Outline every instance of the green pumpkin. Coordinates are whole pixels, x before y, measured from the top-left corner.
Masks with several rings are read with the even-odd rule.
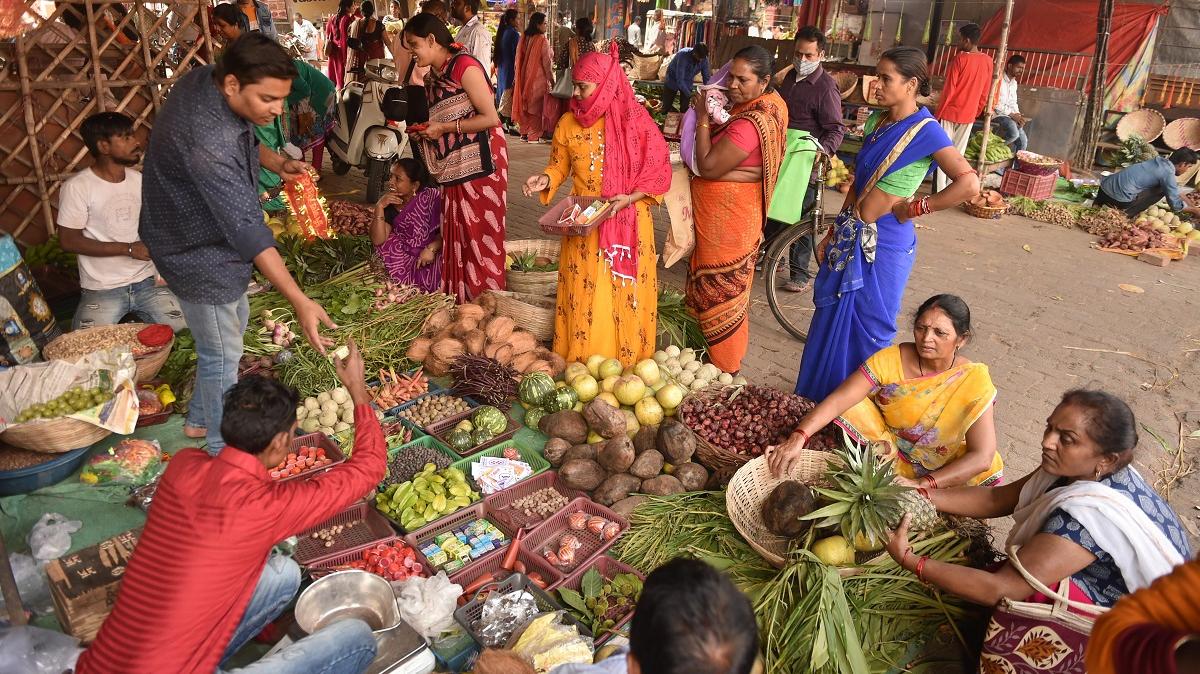
[[[492,440],[495,436],[495,435],[485,428],[477,428],[471,435],[472,447],[485,444]]]
[[[545,410],[539,407],[533,407],[526,412],[524,422],[527,427],[535,430],[539,430],[539,422],[546,414]]]
[[[446,438],[447,443],[451,449],[457,452],[465,451],[471,449],[475,444],[472,440],[472,436],[470,432],[463,430],[453,430]]]
[[[555,381],[548,375],[541,372],[536,372],[525,375],[520,384],[518,392],[521,402],[530,407],[537,407],[546,394],[555,389]]]
[[[498,409],[491,406],[480,406],[472,415],[472,422],[475,431],[483,430],[487,431],[490,435],[489,437],[501,434],[507,429],[507,419],[504,414]]]
[[[546,394],[542,401],[542,408],[549,414],[572,409],[577,402],[579,402],[578,395],[574,390],[568,387],[557,388]]]

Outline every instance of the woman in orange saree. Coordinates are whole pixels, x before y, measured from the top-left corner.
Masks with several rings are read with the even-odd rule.
[[[517,122],[521,136],[528,142],[541,141],[545,132],[543,110],[545,101],[553,82],[550,46],[545,34],[547,24],[545,14],[536,11],[531,17],[518,45],[513,96],[513,119]]]
[[[738,372],[749,342],[748,311],[756,258],[766,211],[772,196],[782,160],[787,124],[786,103],[769,87],[774,60],[764,48],[753,45],[738,52],[731,62],[727,84],[733,105],[731,119],[710,133],[710,117],[699,95],[692,99],[697,118],[695,154],[698,173],[691,181],[696,242],[692,255],[686,295],[687,305],[696,316],[708,343],[711,362],[725,372]]]

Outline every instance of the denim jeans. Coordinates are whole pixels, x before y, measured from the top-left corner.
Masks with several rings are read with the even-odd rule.
[[[224,392],[237,382],[238,368],[243,352],[243,335],[247,327],[249,310],[247,297],[243,295],[239,300],[223,305],[196,304],[180,299],[180,304],[195,341],[197,357],[197,372],[192,404],[198,408],[189,410],[188,425],[207,428],[207,451],[215,457],[224,445],[220,432]]]
[[[377,643],[370,627],[361,620],[349,619],[337,622],[246,667],[231,671],[243,674],[359,674],[367,669],[376,656]],[[300,585],[300,570],[295,561],[287,557],[272,555],[268,560],[249,603],[222,659],[227,660],[279,615],[295,597]]]
[[[124,286],[105,290],[81,290],[81,298],[73,322],[74,330],[96,326],[118,324],[126,315],[133,314],[141,321],[168,324],[175,332],[187,327],[179,303],[169,288],[157,285],[152,275],[141,281]]]
[[[1025,129],[1017,124],[1013,119],[1007,116],[997,116],[992,119],[993,130],[1008,144],[1014,153],[1024,150],[1028,147],[1028,138]]]
[[[811,233],[799,239],[791,245],[789,253],[789,281],[802,285],[814,277],[809,267],[814,245],[813,234]],[[804,217],[808,217],[814,204],[818,187],[814,184],[810,184],[807,189],[802,204],[802,211]],[[768,240],[778,232],[788,227],[792,223],[782,223],[768,218],[766,228],[766,236]]]
[[[1133,218],[1159,201],[1165,196],[1165,191],[1160,187],[1156,186],[1142,191],[1129,202],[1124,202],[1116,200],[1103,191],[1103,189],[1099,190],[1093,204],[1096,208],[1107,206],[1123,211],[1128,217]]]

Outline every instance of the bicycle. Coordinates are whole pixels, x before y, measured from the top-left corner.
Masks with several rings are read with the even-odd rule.
[[[816,256],[816,246],[835,222],[836,214],[825,216],[823,205],[824,192],[830,167],[830,156],[813,139],[815,158],[813,173],[816,179],[808,188],[816,190],[812,208],[797,222],[780,230],[767,241],[762,270],[768,303],[774,316],[784,330],[800,341],[806,342],[810,316],[801,316],[798,306],[786,304],[779,288],[778,276],[781,272],[790,273],[789,254],[792,245],[802,238],[812,236],[808,240],[814,260]],[[804,299],[811,307],[811,299],[806,293],[782,293],[794,299]]]

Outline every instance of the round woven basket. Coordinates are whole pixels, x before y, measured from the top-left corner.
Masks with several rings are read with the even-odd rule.
[[[45,360],[67,360],[75,362],[89,353],[83,345],[87,340],[108,338],[114,336],[131,344],[137,344],[137,333],[150,325],[141,323],[122,324],[81,329],[64,334],[52,341],[43,348],[42,355]],[[169,343],[161,347],[135,355],[136,372],[135,383],[144,383],[154,378],[164,365],[171,352],[174,342],[174,336]]]
[[[507,291],[494,291],[489,291],[496,300],[496,315],[509,317],[520,327],[534,335],[539,341],[548,342],[552,340],[554,332],[556,299],[552,298]]]
[[[1180,118],[1167,125],[1161,134],[1165,144],[1172,149],[1187,147],[1194,149],[1200,149],[1200,119],[1194,118]]]
[[[1148,143],[1152,142],[1162,134],[1166,125],[1165,119],[1157,110],[1142,108],[1129,113],[1122,117],[1116,126],[1116,135],[1121,141],[1125,141],[1136,135]]]
[[[845,100],[851,96],[856,89],[859,79],[858,74],[848,71],[839,71],[831,75],[835,82],[840,93],[842,100]]]
[[[734,526],[750,546],[776,568],[781,568],[794,541],[771,533],[766,527],[761,515],[762,503],[781,482],[792,480],[809,485],[821,484],[831,461],[835,466],[841,463],[834,453],[802,449],[797,460],[786,477],[771,476],[766,457],[758,457],[747,462],[735,472],[726,489],[726,501],[727,513]]]
[[[506,272],[506,290],[513,292],[541,296],[556,296],[559,271],[521,271],[509,268]],[[506,254],[513,256],[529,253],[539,257],[545,257],[556,263],[560,260],[560,240],[527,240],[505,241]]]
[[[0,436],[4,442],[18,448],[46,453],[59,453],[90,446],[110,435],[111,431],[80,420],[68,418],[31,421],[7,428]]]
[[[1008,204],[997,206],[977,205],[966,202],[962,206],[963,210],[972,216],[983,219],[998,219],[1010,209]]]
[[[1021,151],[1016,154],[1016,170],[1033,175],[1049,175],[1058,172],[1062,166],[1062,161],[1053,157],[1049,157],[1026,151]]]

